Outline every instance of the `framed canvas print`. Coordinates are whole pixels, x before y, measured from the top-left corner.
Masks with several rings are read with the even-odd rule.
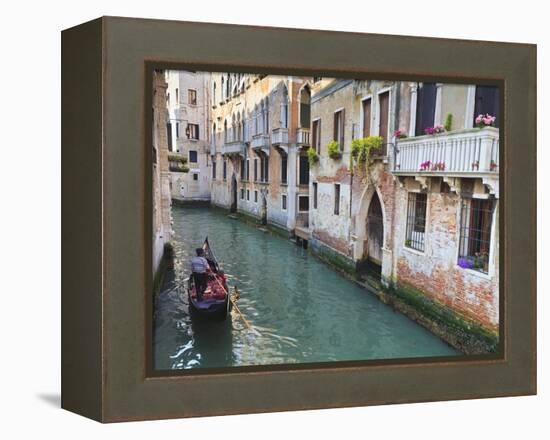
[[[62,407],[104,422],[534,394],[536,390],[535,175],[536,47],[531,45],[104,17],[62,32],[62,239]]]

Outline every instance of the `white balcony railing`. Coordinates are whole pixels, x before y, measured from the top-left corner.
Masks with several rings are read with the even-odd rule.
[[[252,135],[251,146],[254,151],[259,152],[261,151],[266,154],[269,155],[269,136],[265,134],[257,134],[253,136]]]
[[[393,173],[402,175],[424,173],[454,175],[488,174],[498,174],[499,168],[499,129],[491,127],[487,127],[480,129],[476,128],[449,132],[436,135],[429,135],[397,140],[394,152]]]
[[[297,131],[297,138],[296,143],[297,141],[298,146],[310,146],[310,130],[307,128],[298,128]]]
[[[286,128],[277,128],[272,131],[271,136],[271,144],[274,145],[283,145],[283,146],[288,144],[288,129]]]
[[[225,155],[239,155],[244,156],[245,152],[245,145],[243,141],[232,141],[234,142],[229,142],[224,144],[221,149],[222,154]]]

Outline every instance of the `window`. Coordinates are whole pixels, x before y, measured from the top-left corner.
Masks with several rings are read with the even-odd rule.
[[[379,111],[380,112],[379,119],[379,134],[383,139],[383,143],[386,143],[387,141],[389,122],[389,91],[378,95]]]
[[[311,120],[310,116],[310,112],[311,92],[307,86],[301,90],[300,95],[300,128],[310,128],[310,124]]]
[[[491,233],[494,204],[493,200],[489,199],[472,199],[462,199],[461,218],[461,222],[458,266],[479,271],[484,273],[488,273],[490,246],[491,242]]]
[[[284,194],[282,196],[282,210],[287,210],[287,196],[288,195]]]
[[[250,161],[248,158],[246,161],[246,180],[249,180],[250,178]]]
[[[370,98],[362,101],[363,119],[363,134],[362,132],[363,137],[368,137],[370,136],[371,118],[371,100]]]
[[[215,180],[216,178],[216,162],[214,159],[212,162],[212,179]]]
[[[312,146],[316,151],[319,155],[320,153],[321,141],[321,121],[322,120],[318,119],[314,121],[313,120],[312,131]]]
[[[187,127],[187,136],[189,139],[193,139],[198,140],[199,138],[199,126],[200,125],[196,124],[189,123]]]
[[[435,83],[419,83],[417,91],[416,123],[415,132],[415,136],[420,136],[425,134],[425,129],[434,126],[437,89]]]
[[[288,160],[286,155],[283,155],[281,158],[281,183],[286,184],[287,184],[287,170]]]
[[[197,94],[196,90],[190,89],[188,89],[188,103],[191,105],[197,105]]]
[[[260,159],[260,182],[267,183],[269,180],[269,160],[267,156],[262,156]]]
[[[245,159],[241,159],[240,164],[240,176],[242,181],[246,180],[246,173],[245,175],[246,170],[245,167],[246,167],[245,163]]]
[[[313,182],[313,209],[317,209],[317,204],[318,190],[318,186],[317,182]]]
[[[299,196],[298,201],[299,202],[298,205],[299,212],[305,212],[309,211],[309,196]]]
[[[194,181],[198,181],[198,175],[197,173],[193,173],[193,179]]]
[[[197,160],[198,155],[196,150],[189,150],[189,162],[192,163],[197,163],[198,159]]]
[[[241,200],[244,200],[245,196],[245,189],[243,188],[241,188]]]
[[[302,155],[300,156],[299,157],[299,185],[309,185],[309,164],[308,157],[303,155]]]
[[[334,215],[339,215],[340,207],[340,184],[335,184],[334,187],[334,192],[335,196],[334,201]]]
[[[288,128],[288,95],[286,87],[284,87],[282,96],[281,100],[280,117],[280,127],[284,128]]]
[[[344,149],[344,109],[334,112],[334,124],[333,137],[334,141],[338,142],[340,150],[343,151]]]
[[[250,199],[250,190],[247,189],[246,192],[246,198],[248,202]]]
[[[254,165],[253,169],[254,175],[254,181],[257,182],[258,178],[258,159],[255,158],[254,161]]]
[[[177,87],[175,90],[176,104],[180,103],[179,102],[179,90]]]
[[[179,138],[179,123],[176,123],[176,138]]]
[[[227,178],[227,160],[224,160],[223,163],[223,180],[226,180]]]
[[[500,104],[499,99],[499,89],[495,86],[476,86],[474,114],[474,126],[476,125],[475,118],[480,114],[488,114],[496,117],[495,126],[499,127],[499,108]]]
[[[258,203],[258,192],[256,189],[254,192],[254,202],[257,203]]]
[[[173,151],[172,146],[172,125],[169,121],[169,123],[167,123],[167,135],[168,147],[170,151]]]
[[[426,219],[427,197],[426,193],[408,193],[407,218],[405,244],[406,247],[424,252],[424,243]]]

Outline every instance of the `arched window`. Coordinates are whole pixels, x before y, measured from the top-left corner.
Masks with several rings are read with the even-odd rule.
[[[310,111],[311,93],[309,88],[307,85],[300,91],[300,128],[310,128]]]
[[[254,121],[254,134],[258,134],[259,132],[259,112],[257,104],[254,109],[253,119]]]
[[[280,127],[283,128],[288,128],[288,92],[286,86],[284,86],[282,95],[281,99],[280,120]]]
[[[231,142],[235,141],[236,139],[236,121],[235,114],[233,114],[232,117],[231,135]]]
[[[265,117],[264,124],[264,133],[269,133],[269,100],[267,96],[264,101],[264,110],[265,108],[264,115],[264,119]]]
[[[213,84],[212,101],[212,102],[215,106],[216,100],[216,83],[214,80]]]
[[[215,148],[216,145],[216,123],[214,123],[212,129],[212,143]]]
[[[224,80],[225,82],[223,75],[221,78],[221,94],[220,99],[221,97],[220,101],[223,101],[224,97],[223,94],[224,96]]]
[[[265,105],[264,101],[262,101],[260,106],[259,125],[259,133],[265,133]]]
[[[229,98],[230,96],[230,78],[230,74],[227,74],[226,91],[226,98]]]
[[[236,139],[237,141],[241,141],[242,140],[241,123],[241,117],[239,112],[237,115],[237,135]]]
[[[227,123],[227,118],[224,122],[224,143],[226,143],[228,142]]]

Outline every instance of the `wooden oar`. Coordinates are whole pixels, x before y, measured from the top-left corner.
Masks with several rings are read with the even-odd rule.
[[[250,323],[247,320],[242,313],[229,293],[221,283],[215,274],[214,273],[214,277],[217,282],[226,294],[234,307],[245,324],[249,330],[252,330]]]

